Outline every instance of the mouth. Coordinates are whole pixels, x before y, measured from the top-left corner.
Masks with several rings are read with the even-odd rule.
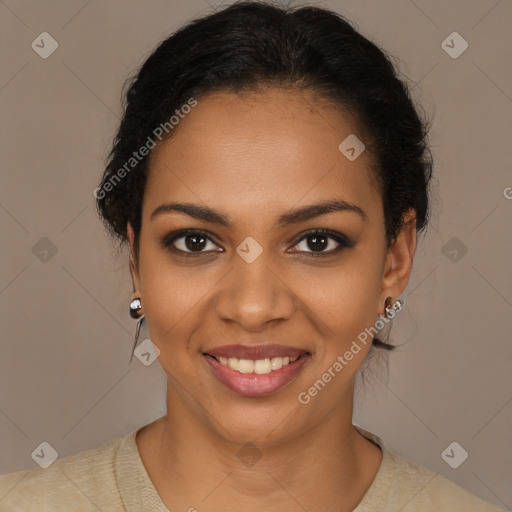
[[[224,366],[244,374],[248,374],[252,373],[260,375],[268,374],[272,371],[279,371],[282,367],[294,362],[300,357],[298,356],[291,356],[267,358],[254,360],[250,359],[241,359],[234,357],[227,358],[222,356],[218,357],[213,356],[210,354],[203,354],[211,357]]]
[[[230,345],[210,350],[202,354],[216,378],[229,389],[242,396],[264,396],[273,393],[282,388],[294,379],[310,357],[310,352],[296,348],[279,345],[266,345],[254,346]]]

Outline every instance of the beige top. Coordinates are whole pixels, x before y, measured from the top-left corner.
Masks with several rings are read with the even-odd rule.
[[[161,500],[145,469],[135,441],[136,429],[125,436],[108,442],[98,448],[86,451],[54,461],[47,469],[37,468],[0,476],[0,512],[71,512],[108,512],[124,511],[133,512],[153,511],[158,512],[169,512]],[[383,453],[382,461],[374,480],[354,512],[501,512],[498,508],[486,503],[439,474],[433,472],[389,451],[380,437],[356,426],[363,435],[379,445]]]

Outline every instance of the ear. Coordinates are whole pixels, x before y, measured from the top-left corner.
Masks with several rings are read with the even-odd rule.
[[[416,226],[416,213],[414,209],[409,209],[404,216],[404,226],[396,239],[388,249],[384,266],[382,277],[382,291],[380,304],[382,308],[382,314],[384,314],[384,304],[386,297],[391,296],[396,299],[402,294],[408,284],[412,268],[413,260],[417,245]]]
[[[130,261],[129,263],[132,280],[134,295],[133,293],[133,298],[141,296],[139,272],[138,270],[138,266],[136,262],[134,244],[134,237],[135,239],[134,231],[129,221],[127,224],[127,233],[130,246]]]

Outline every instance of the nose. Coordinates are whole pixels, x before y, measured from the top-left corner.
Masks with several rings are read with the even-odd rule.
[[[248,263],[235,254],[232,269],[221,282],[222,286],[218,290],[215,300],[215,308],[217,316],[221,319],[239,324],[245,331],[261,331],[271,324],[291,318],[295,310],[294,294],[290,285],[280,273],[277,266],[269,263],[264,255],[265,251],[254,262]]]

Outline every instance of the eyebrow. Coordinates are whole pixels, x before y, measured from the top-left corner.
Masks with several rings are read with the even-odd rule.
[[[289,210],[279,216],[275,226],[281,227],[302,222],[332,212],[343,211],[354,212],[361,216],[366,222],[368,216],[360,207],[344,200],[338,199],[309,205],[299,208]],[[186,214],[196,219],[228,227],[232,226],[233,222],[230,216],[209,207],[188,203],[183,203],[167,202],[157,207],[151,214],[150,219],[153,220],[157,215],[173,212],[178,212]]]

